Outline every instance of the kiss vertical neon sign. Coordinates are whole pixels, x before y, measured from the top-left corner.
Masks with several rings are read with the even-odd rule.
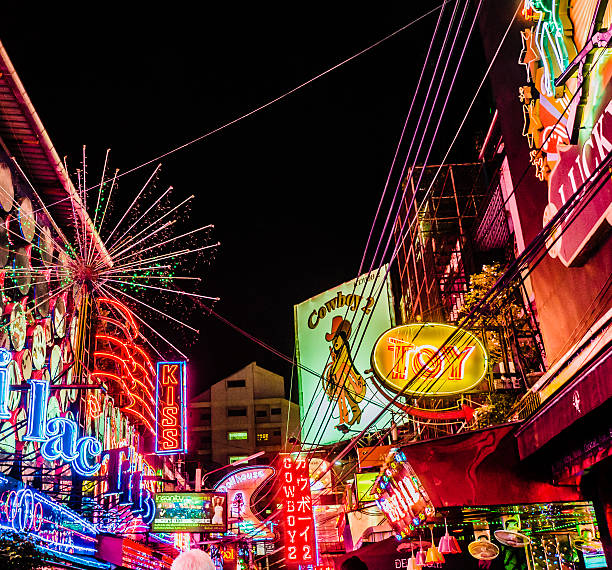
[[[186,362],[181,360],[176,362],[157,362],[156,400],[156,454],[173,454],[186,452],[186,375]]]
[[[286,563],[294,565],[312,565],[317,564],[316,537],[310,483],[309,462],[307,458],[302,456],[281,455],[280,498],[282,510],[285,539],[285,551]]]

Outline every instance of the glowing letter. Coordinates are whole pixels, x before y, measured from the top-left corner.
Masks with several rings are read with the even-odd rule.
[[[448,364],[450,365],[449,380],[462,380],[464,376],[465,362],[475,349],[475,346],[469,346],[461,350],[455,346],[446,347],[445,354],[449,360]]]
[[[77,437],[77,423],[66,418],[52,418],[47,422],[46,431],[46,440],[41,447],[41,453],[46,460],[51,461],[61,459],[67,462],[71,462],[78,457],[77,447],[76,443]]]
[[[82,437],[77,443],[76,448],[77,456],[73,462],[73,468],[79,475],[86,476],[91,476],[96,474],[101,467],[101,463],[95,459],[102,454],[102,444],[96,439],[92,437]]]
[[[10,418],[11,414],[8,408],[9,390],[9,380],[6,368],[6,365],[11,361],[11,352],[4,348],[0,348],[0,418]]]
[[[23,439],[27,441],[37,441],[41,442],[46,440],[45,427],[47,412],[47,406],[49,394],[49,381],[40,379],[28,379],[30,385],[29,394],[28,419],[28,424],[27,431]]]

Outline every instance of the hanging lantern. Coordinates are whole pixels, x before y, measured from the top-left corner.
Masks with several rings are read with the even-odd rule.
[[[411,547],[411,556],[408,562],[407,569],[408,570],[421,570],[422,566],[418,564],[418,563],[414,556],[414,552],[412,549],[412,545],[410,545]]]
[[[449,535],[446,521],[445,517],[445,535],[441,537],[439,542],[438,549],[440,553],[445,554],[456,554],[461,553],[461,549],[457,540],[456,537]]]
[[[423,549],[422,544],[416,556],[416,563],[418,566],[422,566],[426,564],[426,553]]]
[[[428,548],[426,556],[426,565],[440,567],[445,561],[443,554],[442,555],[436,546],[435,546],[433,534],[433,525],[430,525],[431,539],[431,546]]]

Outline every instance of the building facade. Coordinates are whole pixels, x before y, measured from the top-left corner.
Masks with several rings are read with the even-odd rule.
[[[148,533],[155,513],[154,495],[169,481],[176,481],[174,457],[155,455],[156,421],[156,369],[146,348],[133,312],[117,299],[95,294],[90,279],[82,277],[87,264],[108,268],[113,263],[78,192],[55,149],[6,52],[0,42],[0,303],[3,309],[0,342],[0,530],[3,535],[18,536],[34,545],[49,568],[109,569],[118,566],[135,569],[166,569],[178,552],[172,535]]]
[[[190,439],[189,446],[191,458],[205,467],[212,464],[227,465],[246,458],[260,451],[265,452],[265,456],[257,459],[258,463],[269,461],[279,452],[286,448],[288,437],[297,436],[296,431],[299,425],[299,407],[285,397],[284,378],[253,363],[216,383],[208,390],[193,398],[189,403],[188,420]]]

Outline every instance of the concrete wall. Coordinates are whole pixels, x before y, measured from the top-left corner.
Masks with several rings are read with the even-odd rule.
[[[213,385],[208,394],[204,393],[193,399],[189,406],[188,420],[190,437],[190,455],[204,464],[210,461],[223,465],[229,463],[231,457],[248,456],[260,451],[265,451],[266,455],[256,460],[260,462],[269,461],[282,449],[287,438],[298,433],[299,421],[299,406],[285,399],[284,380],[281,376],[260,367],[254,362]],[[229,439],[241,432],[246,433],[248,439]]]

